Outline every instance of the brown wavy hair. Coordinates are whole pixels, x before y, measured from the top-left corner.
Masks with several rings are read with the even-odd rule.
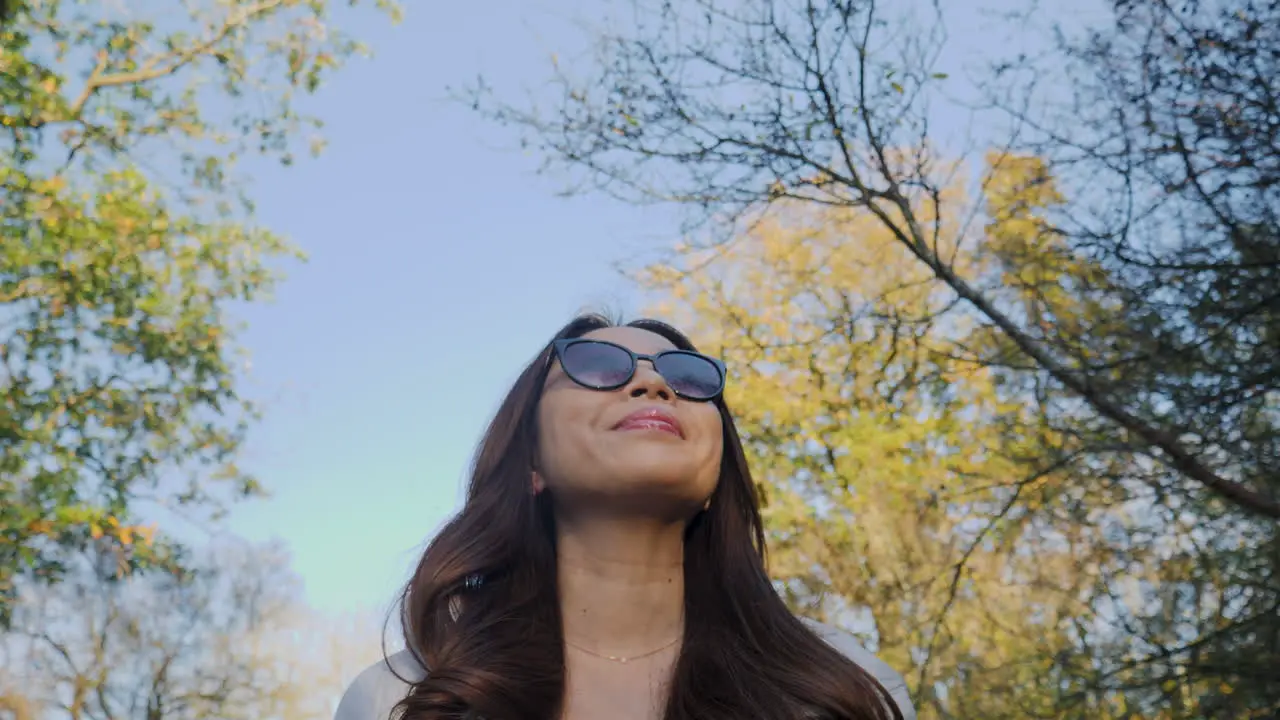
[[[401,598],[401,620],[407,647],[427,673],[394,709],[403,720],[557,720],[562,708],[565,667],[556,566],[555,521],[547,493],[533,494],[530,485],[537,438],[537,408],[551,361],[550,342],[518,377],[489,425],[476,454],[464,506],[427,547]],[[787,608],[765,572],[765,539],[757,494],[731,414],[722,399],[715,400],[723,421],[723,461],[710,508],[699,513],[687,527],[685,545],[685,630],[664,713],[665,720],[902,720],[902,714],[883,686],[802,624]],[[569,322],[554,337],[573,338],[615,324],[600,315],[583,315]],[[628,324],[661,335],[681,349],[694,350],[692,343],[673,327],[652,319]]]

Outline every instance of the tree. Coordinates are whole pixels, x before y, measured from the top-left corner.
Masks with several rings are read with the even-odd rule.
[[[1221,474],[1272,499],[1280,495],[1280,254],[1280,94],[1280,3],[1226,0],[1181,2],[1120,0],[1108,26],[1064,38],[1058,54],[1074,92],[1062,103],[1046,102],[1039,113],[1011,112],[1028,127],[1026,143],[1072,181],[1071,202],[1049,216],[1076,255],[1088,255],[1116,279],[1121,298],[1124,347],[1094,354],[1114,366],[1113,395],[1179,433],[1181,443]],[[1168,570],[1160,612],[1130,616],[1125,622],[1155,642],[1154,662],[1119,673],[1128,685],[1163,686],[1156,694],[1183,710],[1216,717],[1267,716],[1280,710],[1280,680],[1261,668],[1280,664],[1280,526],[1180,491],[1175,474],[1158,468],[1143,479],[1168,496],[1165,526],[1188,525],[1165,553]],[[1000,73],[1048,76],[1047,68],[1032,63],[1001,66]],[[1200,678],[1209,691],[1185,678]]]
[[[941,187],[938,147],[929,141],[927,105],[934,87],[947,77],[932,65],[942,33],[938,25],[907,24],[872,0],[812,0],[794,5],[776,0],[690,0],[649,5],[640,0],[635,4],[637,21],[619,32],[600,35],[590,77],[575,81],[556,65],[563,100],[546,119],[535,110],[501,103],[481,84],[470,100],[495,120],[516,124],[550,161],[584,172],[586,179],[631,201],[674,201],[693,207],[727,228],[783,199],[867,210],[880,220],[919,263],[1012,344],[1026,364],[1069,393],[1153,459],[1243,511],[1280,520],[1280,500],[1256,478],[1235,478],[1236,472],[1144,406],[1126,404],[1112,386],[1097,386],[1097,370],[1005,308],[999,290],[957,273],[940,251],[939,229],[921,220],[918,200],[936,203]]]
[[[1056,718],[1122,718],[1120,695],[1105,693],[1071,702],[1088,681],[1091,659],[1076,626],[1096,591],[1095,570],[1117,560],[1117,551],[1099,529],[1061,521],[1089,506],[1105,508],[1115,494],[1104,489],[1074,488],[1070,452],[1049,453],[1065,441],[1033,408],[1005,391],[998,372],[956,352],[957,346],[980,341],[983,329],[954,315],[954,301],[929,283],[927,271],[903,255],[873,216],[842,210],[780,204],[748,232],[722,248],[683,250],[677,258],[648,267],[639,275],[643,286],[676,298],[664,312],[681,316],[710,350],[724,357],[732,375],[728,391],[753,466],[765,488],[773,576],[796,609],[824,620],[848,623],[912,681],[921,717]],[[995,178],[1012,186],[1037,162],[1009,163]],[[956,266],[975,271],[975,259],[957,254]],[[965,189],[952,186],[947,193],[955,200]]]
[[[11,629],[0,646],[11,675],[9,686],[22,689],[21,698],[43,718],[162,718],[176,720],[286,718],[330,718],[345,681],[344,655],[371,662],[368,646],[361,653],[302,602],[299,580],[289,570],[287,555],[278,547],[225,542],[203,553],[182,572],[143,572],[122,579],[112,550],[86,557],[56,586],[26,582],[21,590]]]
[[[1070,650],[1051,665],[1060,703],[1087,716],[1260,717],[1274,710],[1274,683],[1252,670],[1276,665],[1276,532],[1280,509],[1280,454],[1276,450],[1280,374],[1274,373],[1276,225],[1264,208],[1276,208],[1266,150],[1276,138],[1264,104],[1280,74],[1272,71],[1276,6],[1223,0],[1192,23],[1198,2],[1176,11],[1161,3],[1119,3],[1113,21],[1081,44],[1068,35],[1037,63],[1006,63],[986,78],[985,88],[1003,104],[1009,136],[989,138],[981,165],[930,134],[931,108],[949,79],[934,62],[945,33],[940,21],[866,0],[685,2],[635,3],[627,25],[601,33],[582,77],[564,63],[553,66],[561,100],[549,110],[506,103],[482,84],[465,95],[483,114],[516,127],[553,167],[569,169],[578,188],[601,189],[631,202],[675,202],[691,210],[691,235],[707,256],[678,253],[668,264],[681,273],[718,264],[732,278],[734,249],[780,213],[829,223],[843,211],[857,217],[859,231],[840,236],[851,249],[827,263],[886,263],[874,236],[888,239],[922,274],[914,281],[938,296],[928,307],[877,312],[873,322],[894,339],[893,358],[911,357],[920,330],[934,332],[921,357],[936,365],[959,361],[984,370],[998,404],[987,415],[1010,487],[1023,478],[1043,479],[1032,499],[1015,491],[1001,513],[1036,531],[1023,539],[1039,550],[1064,542],[1088,560],[1072,606],[1058,617]],[[811,302],[765,308],[733,295],[723,311],[698,304],[697,316],[737,313],[732,327],[816,327],[834,335],[855,324],[859,307]],[[796,398],[804,413],[770,412],[789,421],[765,433],[776,441],[757,457],[775,493],[799,451],[782,441],[816,408]],[[853,297],[868,277],[831,270],[813,276]],[[747,359],[780,373],[814,374],[805,357]],[[806,253],[804,235],[772,252],[767,266],[785,275],[787,252]],[[948,548],[951,514],[927,518],[927,538]],[[1169,128],[1212,127],[1195,152]],[[1067,88],[1072,103],[1058,115],[1044,99],[1048,86]],[[1209,187],[1176,174],[1179,165],[1216,169]],[[805,469],[830,484],[845,473],[831,460]],[[781,333],[762,341],[761,353],[780,352],[797,338]],[[911,461],[927,468],[934,449],[908,444]],[[811,574],[834,586],[833,554]],[[967,503],[962,482],[938,502]],[[924,613],[937,632],[947,631],[947,617]],[[1257,663],[1224,660],[1247,647]],[[914,692],[930,702],[927,670]],[[963,580],[970,557],[949,563]],[[754,284],[768,289],[775,280],[762,270]]]
[[[234,463],[256,409],[239,393],[235,328],[227,312],[230,304],[263,299],[278,279],[281,262],[299,255],[285,240],[253,223],[250,189],[235,172],[236,159],[256,153],[291,163],[304,129],[317,124],[295,110],[296,95],[316,91],[329,73],[362,47],[327,21],[328,3],[296,0],[193,0],[155,17],[119,4],[48,0],[15,3],[0,30],[0,390],[0,627],[5,621],[19,574],[56,581],[76,552],[103,535],[131,545],[140,504],[154,503],[201,516],[215,515],[235,498],[260,494],[259,483]],[[140,567],[174,558],[165,542],[137,544],[128,561]],[[394,14],[394,5],[378,0],[377,5]]]

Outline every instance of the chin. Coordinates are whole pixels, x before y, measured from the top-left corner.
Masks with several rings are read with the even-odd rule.
[[[676,451],[650,447],[630,449],[615,454],[609,460],[609,466],[604,474],[615,479],[616,484],[639,487],[650,486],[655,488],[678,486],[692,487],[698,485],[699,467],[686,454]]]
[[[608,454],[597,454],[593,459],[600,471],[591,481],[599,493],[614,495],[646,505],[650,499],[657,504],[672,507],[700,507],[713,490],[718,478],[718,464],[709,472],[705,460],[684,448],[676,447],[657,447],[649,443],[628,443],[623,447],[614,446]]]
[[[641,468],[631,467],[625,476],[618,477],[612,485],[619,493],[644,504],[651,502],[656,505],[669,508],[683,515],[685,509],[694,510],[702,504],[713,488],[705,487],[695,479],[698,475],[687,468],[665,471],[662,467]]]

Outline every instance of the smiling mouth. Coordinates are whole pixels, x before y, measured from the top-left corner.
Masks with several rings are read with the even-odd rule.
[[[613,429],[623,431],[652,430],[666,432],[679,437],[683,437],[679,428],[669,421],[658,418],[645,417],[641,418],[634,418],[625,420]]]
[[[613,427],[614,430],[623,431],[656,431],[668,433],[680,438],[684,437],[683,430],[678,420],[671,413],[659,408],[646,408],[634,412],[624,418]]]

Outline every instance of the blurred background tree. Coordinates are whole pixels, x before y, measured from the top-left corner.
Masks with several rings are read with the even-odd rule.
[[[10,4],[0,39],[0,625],[7,623],[18,577],[57,581],[77,556],[107,537],[130,568],[171,565],[179,556],[163,533],[152,542],[135,543],[138,512],[147,508],[199,518],[217,517],[233,500],[261,493],[259,482],[235,464],[255,409],[240,393],[232,304],[266,298],[286,260],[299,258],[298,250],[254,221],[251,192],[235,162],[253,154],[291,163],[298,151],[319,150],[318,121],[298,113],[298,97],[318,90],[328,75],[363,47],[328,23],[328,2],[293,0],[207,0],[154,4],[88,2],[80,0],[26,0]],[[370,2],[394,17],[392,2]]]
[[[377,655],[377,637],[362,631],[359,637],[307,608],[283,547],[230,541],[217,543],[191,558],[184,573],[138,573],[120,581],[117,558],[110,548],[84,554],[57,585],[24,582],[10,629],[0,647],[11,706],[25,705],[32,718],[163,718],[177,720],[256,720],[261,718],[322,719],[332,717],[334,700],[353,670],[343,664],[348,657],[365,664]]]
[[[299,153],[320,151],[319,121],[298,111],[299,98],[319,90],[333,71],[365,48],[330,22],[331,3],[299,0],[197,0],[155,3],[24,0],[7,4],[0,29],[0,658],[0,716],[24,720],[96,718],[328,718],[346,681],[380,654],[374,623],[338,623],[307,608],[282,548],[223,542],[206,547],[202,534],[238,500],[263,494],[263,484],[236,464],[257,409],[242,393],[246,365],[237,341],[236,305],[266,300],[287,263],[302,257],[295,247],[255,221],[252,187],[236,163],[250,157],[290,164]],[[397,6],[380,0],[369,8],[395,18]]]

